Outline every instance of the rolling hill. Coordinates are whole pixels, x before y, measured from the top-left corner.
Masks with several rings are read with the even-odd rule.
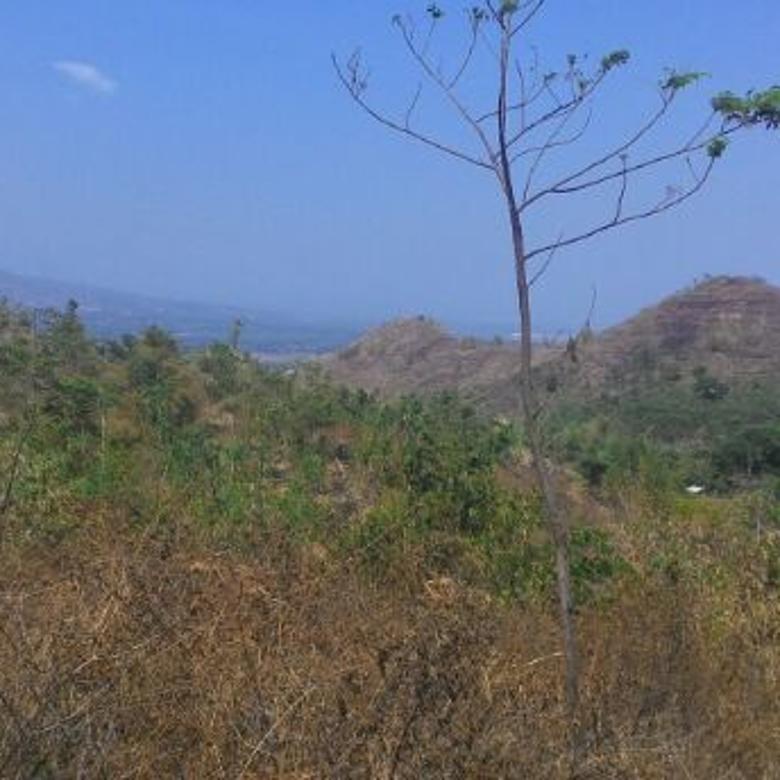
[[[479,407],[497,414],[511,414],[516,407],[519,357],[517,344],[455,337],[431,319],[420,317],[397,320],[371,331],[343,351],[323,358],[322,364],[327,374],[336,382],[377,392],[384,398],[412,394],[428,395],[452,389]],[[549,361],[559,354],[560,348],[544,347],[537,354],[537,362]]]
[[[560,345],[541,345],[536,359],[541,383],[581,395],[618,391],[639,381],[676,381],[697,371],[725,380],[767,380],[780,376],[780,288],[757,279],[720,276],[707,279],[644,310],[627,321],[597,334],[581,334],[574,357]],[[334,381],[371,390],[390,396],[411,393],[428,394],[453,389],[489,413],[513,414],[517,403],[518,354],[516,345],[455,338],[430,320],[400,320],[370,332],[343,351],[321,361]]]

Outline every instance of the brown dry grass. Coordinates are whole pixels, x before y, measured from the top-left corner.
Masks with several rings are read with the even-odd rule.
[[[213,551],[186,535],[143,534],[110,521],[56,547],[12,548],[0,552],[0,778],[562,778],[568,776],[555,617],[542,611],[503,606],[450,580],[421,581],[414,560],[380,586],[316,549],[292,548],[281,538],[266,538],[252,555]],[[701,619],[698,593],[670,584],[647,591],[629,583],[611,604],[582,614],[580,624],[586,649],[583,716],[589,751],[581,778],[780,778],[780,738],[777,612],[753,612],[747,603],[741,621],[716,632]]]

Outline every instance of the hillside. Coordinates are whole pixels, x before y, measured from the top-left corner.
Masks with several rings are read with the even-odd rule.
[[[112,346],[89,340],[73,311],[44,319],[33,334],[30,318],[0,304],[0,777],[5,778],[409,778],[574,778],[566,759],[569,744],[555,600],[555,559],[537,497],[527,479],[519,431],[478,416],[452,398],[388,402],[267,368],[222,344],[186,356],[156,330]],[[572,580],[583,656],[581,713],[589,731],[586,780],[685,778],[768,778],[777,776],[780,647],[773,627],[780,624],[780,506],[759,493],[722,498],[686,496],[667,459],[624,458],[591,501],[570,500]],[[411,340],[391,364],[477,351],[473,366],[494,352],[456,343],[429,323],[397,325]]]
[[[723,380],[768,380],[780,374],[780,289],[759,280],[737,277],[714,277],[674,295],[643,311],[625,322],[580,341],[574,364],[565,349],[546,346],[538,348],[536,363],[544,386],[550,385],[576,394],[606,391],[613,393],[640,380],[676,381],[698,370]],[[322,361],[333,381],[377,391],[386,397],[411,393],[428,394],[451,389],[490,413],[513,414],[517,401],[518,354],[516,345],[455,338],[429,319],[398,320],[371,332],[345,350]]]
[[[780,375],[780,288],[756,279],[720,276],[707,279],[689,289],[680,292],[641,312],[627,321],[605,331],[582,347],[581,354],[581,378],[596,386],[618,378],[625,379],[654,373],[660,377],[674,378],[680,371],[694,368],[703,369],[722,380],[767,379]]]
[[[63,308],[69,299],[75,299],[80,305],[79,313],[90,333],[99,338],[118,338],[127,333],[136,333],[155,324],[169,330],[184,347],[193,348],[228,339],[234,323],[239,319],[243,323],[241,342],[242,348],[254,353],[289,354],[316,353],[337,348],[353,339],[358,329],[348,324],[324,322],[304,322],[278,312],[252,310],[248,308],[160,298],[110,290],[83,284],[14,274],[0,270],[0,298],[30,309]]]
[[[385,398],[410,394],[430,395],[442,391],[455,390],[467,400],[493,413],[511,414],[517,405],[517,387],[519,368],[519,357],[517,344],[481,341],[473,338],[458,339],[429,318],[397,320],[370,332],[346,349],[323,359],[322,363],[328,375],[336,382],[377,392]],[[559,351],[545,346],[538,351],[537,361],[541,363],[552,359]]]

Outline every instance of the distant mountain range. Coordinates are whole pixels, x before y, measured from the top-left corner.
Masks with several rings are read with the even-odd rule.
[[[340,323],[316,323],[302,322],[282,314],[254,311],[246,308],[162,299],[67,282],[15,274],[0,270],[0,298],[27,308],[63,308],[70,298],[78,302],[80,315],[91,334],[99,338],[117,338],[126,333],[136,333],[154,324],[171,331],[184,346],[192,348],[228,339],[237,319],[242,321],[241,347],[250,352],[271,357],[285,355],[316,354],[339,348],[353,340],[360,331],[360,326]]]

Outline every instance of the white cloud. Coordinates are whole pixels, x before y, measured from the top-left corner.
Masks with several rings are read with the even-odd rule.
[[[75,61],[58,61],[52,63],[52,67],[72,83],[87,90],[104,95],[112,95],[117,89],[117,83],[98,68],[90,63]]]

